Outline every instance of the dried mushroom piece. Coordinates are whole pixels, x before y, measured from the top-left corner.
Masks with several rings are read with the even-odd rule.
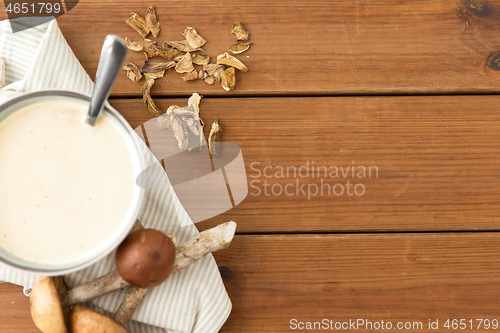
[[[181,57],[181,58],[186,54],[172,47],[163,47],[161,49],[168,60],[175,61],[175,60],[177,57]]]
[[[184,56],[186,54],[181,55],[176,57],[175,57],[174,61],[178,63]]]
[[[176,66],[176,64],[174,61],[164,62],[158,62],[147,59],[143,61],[145,62],[141,68],[141,72],[144,73],[151,73],[156,72],[163,71],[167,70]]]
[[[145,84],[143,86],[141,92],[143,96],[143,100],[145,105],[152,116],[155,117],[159,116],[162,112],[157,108],[150,94],[150,90],[155,81],[153,80],[155,79],[147,79]]]
[[[182,75],[181,78],[182,76],[183,81],[187,81],[194,80],[198,79],[198,72],[196,70],[193,70],[193,71]]]
[[[232,45],[227,49],[234,54],[240,54],[244,52],[250,48],[251,42],[249,43],[240,43],[238,42]]]
[[[243,72],[247,72],[249,70],[248,69],[240,60],[226,52],[225,53],[218,56],[217,59],[217,64],[224,65],[228,67],[233,67]]]
[[[158,56],[168,59],[166,55],[164,50],[159,48],[159,47],[152,43],[149,43],[144,45],[143,52],[145,56],[147,59],[152,58]]]
[[[164,47],[169,46],[170,46],[182,52],[192,52],[199,51],[203,52],[205,51],[201,48],[194,48],[190,46],[186,40],[182,41],[168,41],[164,42]]]
[[[153,5],[152,5],[148,7],[147,12],[145,19],[145,22],[147,27],[155,38],[157,37],[160,31],[160,25],[158,21],[157,20],[155,9]]]
[[[150,31],[151,30],[147,27],[145,19],[135,13],[132,13],[132,16],[126,20],[126,24],[128,25],[136,31],[144,38],[145,38],[149,35]]]
[[[171,125],[174,135],[178,141],[178,145],[181,150],[187,150],[189,151],[196,150],[200,151],[202,149],[203,139],[203,129],[201,121],[193,105],[180,108],[169,108],[166,113],[170,115]]]
[[[172,110],[177,109],[183,108],[181,107],[176,105],[172,105],[170,106],[169,107],[165,113],[167,115],[169,115],[170,114]]]
[[[143,73],[146,80],[162,78],[164,76],[165,70],[161,70],[161,71],[147,73]]]
[[[213,85],[215,81],[215,77],[213,76],[209,76],[205,78],[205,82],[212,85],[212,83]]]
[[[197,54],[193,54],[192,57],[192,62],[197,65],[205,65],[209,63],[210,61],[210,56],[206,55],[207,54],[201,55]]]
[[[198,78],[200,79],[204,79],[208,77],[208,74],[202,70],[200,70],[198,74]]]
[[[203,70],[210,76],[214,76],[219,79],[220,79],[220,75],[224,70],[224,66],[216,64],[206,64],[208,65],[204,65]]]
[[[157,126],[161,129],[167,129],[171,127],[171,124],[170,115],[166,113],[157,117]],[[178,107],[176,106],[176,108],[180,108]]]
[[[209,149],[210,153],[214,156],[216,157],[218,156],[220,151],[222,130],[219,119],[217,119],[212,125],[208,139]]]
[[[235,73],[235,69],[234,67],[230,67],[228,68],[222,72],[221,76],[221,80],[222,86],[226,91],[230,91],[234,88],[236,83]]]
[[[138,82],[142,77],[141,71],[139,69],[134,63],[129,63],[121,68],[127,71],[127,77],[133,82]]]
[[[224,72],[225,68],[224,66],[220,66],[214,73],[213,75],[214,77],[217,81],[221,81],[221,77],[223,72]]]
[[[243,25],[240,21],[233,23],[233,25],[231,31],[231,33],[235,34],[238,40],[248,40],[249,36],[249,34],[245,29]]]
[[[142,41],[134,42],[129,40],[128,37],[125,37],[125,41],[127,48],[133,51],[143,51],[146,44],[147,45],[153,45],[157,42],[149,39],[143,39]]]
[[[198,34],[196,30],[192,27],[186,27],[184,32],[183,35],[185,36],[186,40],[191,47],[195,48],[199,48],[205,44],[206,44],[206,40]]]
[[[200,110],[199,111],[199,106],[202,96],[197,93],[193,93],[191,97],[188,100],[188,106],[194,106],[196,113],[199,114]]]
[[[192,61],[191,55],[189,52],[185,54],[177,64],[175,67],[175,70],[179,73],[188,73],[193,71],[194,69],[194,67]]]

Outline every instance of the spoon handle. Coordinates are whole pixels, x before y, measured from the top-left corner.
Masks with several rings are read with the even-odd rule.
[[[103,106],[111,91],[111,89],[119,72],[127,52],[127,48],[123,39],[115,35],[108,35],[105,39],[101,53],[96,75],[94,88],[90,102],[89,112],[86,118],[86,122],[91,125],[94,125]]]

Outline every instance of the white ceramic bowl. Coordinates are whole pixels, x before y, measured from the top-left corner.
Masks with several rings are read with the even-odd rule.
[[[117,228],[107,240],[96,248],[83,257],[61,264],[46,264],[30,262],[17,257],[0,248],[0,263],[10,268],[27,273],[52,276],[66,274],[80,270],[92,264],[106,256],[116,248],[128,234],[134,224],[142,206],[144,195],[144,189],[138,186],[135,181],[135,177],[145,168],[144,156],[142,150],[143,144],[124,118],[113,108],[108,105],[101,110],[111,117],[125,142],[129,152],[131,165],[134,178],[132,197],[125,216]],[[68,91],[58,90],[44,90],[33,92],[19,94],[0,105],[0,122],[17,110],[32,103],[47,100],[62,99],[88,102],[90,98],[84,95]]]

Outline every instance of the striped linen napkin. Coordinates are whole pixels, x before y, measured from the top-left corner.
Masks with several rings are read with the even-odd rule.
[[[218,331],[229,315],[232,306],[223,284],[216,264],[212,255],[207,255],[186,270],[173,274],[162,284],[149,292],[126,327],[132,332],[164,332],[179,333],[198,332],[209,333]],[[0,90],[0,102],[17,93],[45,89],[65,89],[90,95],[94,84],[75,56],[62,34],[55,19],[40,25],[14,34],[8,21],[0,21],[0,57],[4,59],[6,64],[6,86]],[[179,244],[196,235],[198,231],[180,203],[163,169],[159,167],[151,170],[152,176],[150,180],[164,185],[160,189],[147,191],[145,204],[139,218],[145,227],[161,230],[167,230],[175,235]],[[70,288],[92,280],[114,269],[114,252],[104,259],[85,269],[64,277]],[[110,316],[117,309],[127,290],[115,292],[95,299],[85,305]],[[36,281],[37,277],[16,272],[0,266],[0,280],[24,286],[26,295]],[[151,163],[156,162],[151,153],[146,153]],[[15,24],[23,24],[23,19],[19,19]],[[144,150],[149,152],[145,145]]]

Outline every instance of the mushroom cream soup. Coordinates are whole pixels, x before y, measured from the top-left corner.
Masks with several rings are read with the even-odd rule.
[[[131,201],[134,183],[130,156],[124,138],[124,129],[120,131],[115,119],[111,115],[101,114],[94,128],[84,122],[88,107],[88,102],[66,99],[55,99],[50,101],[44,100],[23,107],[6,117],[0,124],[0,249],[14,256],[32,263],[61,264],[78,261],[83,261],[101,251],[107,240],[113,238],[124,218]]]

